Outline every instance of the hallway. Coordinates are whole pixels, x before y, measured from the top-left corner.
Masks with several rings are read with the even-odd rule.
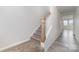
[[[2,13],[1,16],[2,17],[1,20],[0,25],[1,23],[0,28],[1,26],[0,33],[0,51],[7,52],[38,52],[43,51],[40,49],[42,49],[48,52],[78,52],[79,50],[79,42],[76,40],[79,40],[79,7],[71,6],[51,6],[43,7],[45,6],[37,7],[29,7],[25,6],[27,7],[0,7],[1,11],[1,12],[5,12],[6,13]],[[73,33],[75,35],[75,39],[73,35]],[[20,10],[20,11],[17,10],[21,9]],[[9,11],[12,10],[12,12]],[[21,15],[21,19],[20,17]],[[19,20],[19,24],[18,22]],[[10,17],[12,18],[9,18]]]
[[[76,39],[74,39],[73,35],[73,31],[71,30],[64,30],[62,35],[54,42],[48,50],[48,52],[78,52],[79,50],[79,44]]]

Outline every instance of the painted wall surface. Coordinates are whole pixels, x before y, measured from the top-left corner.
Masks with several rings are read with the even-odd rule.
[[[15,44],[21,41],[25,40],[29,41],[27,40],[30,40],[30,37],[35,30],[40,24],[40,18],[41,16],[45,16],[48,15],[49,11],[49,8],[47,7],[43,7],[37,6],[39,7],[32,7],[34,6],[30,7],[32,6],[28,7],[29,6],[23,7],[18,6],[20,7],[13,7],[9,6],[11,7],[0,7],[0,49],[6,47],[10,45]]]
[[[56,7],[50,7],[51,11],[50,9],[51,15],[47,18],[46,23],[46,37],[45,46],[45,50],[46,50],[52,45],[50,44],[54,44],[53,43],[59,36],[62,31],[62,26],[60,25],[62,25],[60,13],[58,11]]]
[[[77,7],[76,12],[74,14],[74,22],[73,20],[74,24],[74,33],[77,40],[79,41],[79,7]]]

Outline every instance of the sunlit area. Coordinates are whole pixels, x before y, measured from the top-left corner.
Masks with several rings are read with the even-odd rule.
[[[73,15],[69,15],[67,16],[63,16],[63,17],[64,29],[68,29],[73,30]]]

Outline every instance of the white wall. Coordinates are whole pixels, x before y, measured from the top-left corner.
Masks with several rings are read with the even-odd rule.
[[[77,7],[76,12],[74,14],[74,33],[77,40],[79,41],[79,7]]]
[[[61,17],[60,14],[57,9],[56,7],[50,7],[51,11],[50,9],[51,15],[47,18],[46,23],[46,37],[45,46],[45,50],[47,50],[51,45],[52,44],[53,44],[58,37],[62,31],[61,32],[62,29],[61,24],[62,26],[60,19],[61,21]]]
[[[3,48],[4,48],[10,45],[15,44],[22,41],[26,40],[26,41],[30,40],[30,37],[35,30],[40,24],[40,17],[44,15],[46,15],[44,16],[48,15],[49,11],[49,8],[47,7],[41,7],[39,6],[35,7],[31,6],[27,7],[29,6],[25,7],[19,7],[21,6],[17,7],[0,7],[0,49]]]

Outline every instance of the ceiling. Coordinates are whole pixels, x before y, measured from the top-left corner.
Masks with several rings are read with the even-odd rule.
[[[65,12],[73,12],[76,8],[76,6],[57,6],[58,11],[62,13]]]

